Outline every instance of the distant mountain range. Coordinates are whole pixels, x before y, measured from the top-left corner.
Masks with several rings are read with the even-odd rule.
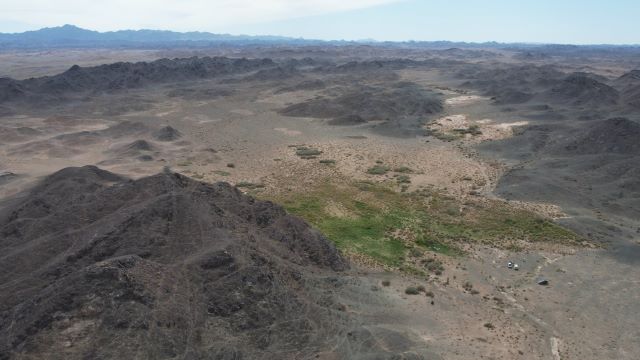
[[[242,44],[277,43],[302,43],[307,44],[319,41],[277,36],[259,36],[216,34],[205,32],[178,32],[159,30],[124,30],[105,32],[94,31],[80,28],[69,24],[58,27],[54,27],[20,33],[0,33],[0,47],[19,48],[60,47],[91,47],[100,46],[115,47],[119,46],[129,47],[173,45],[177,43],[198,46],[227,43]]]
[[[391,47],[404,47],[442,49],[453,48],[487,48],[530,49],[545,50],[553,52],[572,52],[578,49],[588,49],[600,51],[612,48],[638,51],[639,45],[620,46],[606,45],[581,46],[569,45],[532,44],[519,43],[509,44],[493,42],[477,43],[442,41],[379,42],[374,40],[363,40],[355,41],[335,40],[329,41],[277,36],[261,36],[218,34],[206,32],[178,32],[162,30],[124,30],[105,32],[92,31],[68,24],[60,27],[54,27],[20,33],[0,33],[0,50],[7,49],[75,48],[150,48],[183,47],[238,46],[267,45],[288,45],[293,46],[316,45],[379,45]]]

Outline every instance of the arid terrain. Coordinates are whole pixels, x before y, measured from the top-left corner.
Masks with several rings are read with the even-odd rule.
[[[381,45],[232,47],[162,50],[11,50],[0,55],[0,359],[83,359],[88,358],[193,359],[640,359],[640,106],[640,52],[620,49],[511,48],[463,49]]]

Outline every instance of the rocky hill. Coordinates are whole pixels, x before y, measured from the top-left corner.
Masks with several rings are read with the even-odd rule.
[[[322,96],[303,102],[291,105],[280,110],[281,115],[300,117],[311,117],[329,119],[338,124],[351,123],[360,123],[365,121],[384,120],[397,117],[420,117],[439,113],[443,109],[441,100],[435,94],[425,91],[414,84],[406,83],[400,83],[390,89],[385,89],[371,86],[343,88],[338,96]],[[358,121],[344,121],[344,119],[358,119]]]
[[[545,94],[549,101],[555,103],[570,104],[576,106],[587,106],[592,107],[609,106],[613,106],[617,104],[620,96],[619,92],[615,89],[583,73],[574,73],[565,78],[564,80],[549,90]]]
[[[587,131],[576,136],[571,142],[564,146],[564,151],[574,154],[580,155],[587,154],[602,154],[607,153],[622,154],[632,156],[640,156],[640,123],[624,118],[613,118],[601,122],[592,127]]]
[[[92,166],[80,168],[66,168],[48,177],[23,196],[14,199],[0,211],[0,359],[23,358],[60,359],[113,358],[193,359],[308,358],[327,348],[327,344],[340,330],[341,306],[332,299],[330,289],[335,286],[335,274],[349,266],[329,241],[299,218],[289,215],[277,205],[252,199],[226,183],[204,184],[168,171],[146,178],[131,180]]]
[[[634,110],[640,109],[640,70],[632,70],[615,80],[615,85],[621,93],[623,103],[628,106]]]
[[[270,59],[234,59],[223,57],[193,57],[180,59],[162,59],[151,62],[139,62],[135,63],[121,62],[91,67],[82,67],[75,65],[68,70],[58,75],[22,80],[16,80],[5,78],[0,79],[0,103],[14,100],[33,101],[40,101],[48,99],[58,99],[70,94],[79,94],[109,92],[126,89],[140,88],[146,85],[210,78],[227,75],[247,73],[273,67],[277,65]]]

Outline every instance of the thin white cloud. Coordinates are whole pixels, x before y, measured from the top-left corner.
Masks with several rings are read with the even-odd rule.
[[[67,23],[86,28],[104,31],[108,30],[149,28],[185,31],[195,30],[208,31],[220,31],[230,26],[268,22],[361,9],[397,2],[403,0],[261,0],[257,1],[245,0],[72,0],[0,0],[0,21],[29,23],[35,27],[48,26],[56,26]]]

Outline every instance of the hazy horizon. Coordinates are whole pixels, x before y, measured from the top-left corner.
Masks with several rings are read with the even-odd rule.
[[[0,0],[3,11],[0,15],[0,33],[13,33],[71,24],[90,30],[105,31],[150,29],[184,32],[191,31],[251,35],[267,35],[324,40],[424,41],[484,42],[593,45],[597,44],[630,45],[640,44],[640,28],[634,16],[640,12],[640,4],[629,0],[620,0],[611,2],[570,0],[559,3],[548,0],[516,3],[504,0],[497,0],[481,5],[470,0],[460,0],[454,4],[440,1],[400,0],[358,0],[350,2],[310,0],[270,0],[262,2],[217,0],[213,1],[195,0],[180,2],[173,0],[142,0],[125,2],[121,0],[106,0],[99,6],[86,6],[82,0],[63,0],[55,3],[39,0],[26,0],[19,3]]]

